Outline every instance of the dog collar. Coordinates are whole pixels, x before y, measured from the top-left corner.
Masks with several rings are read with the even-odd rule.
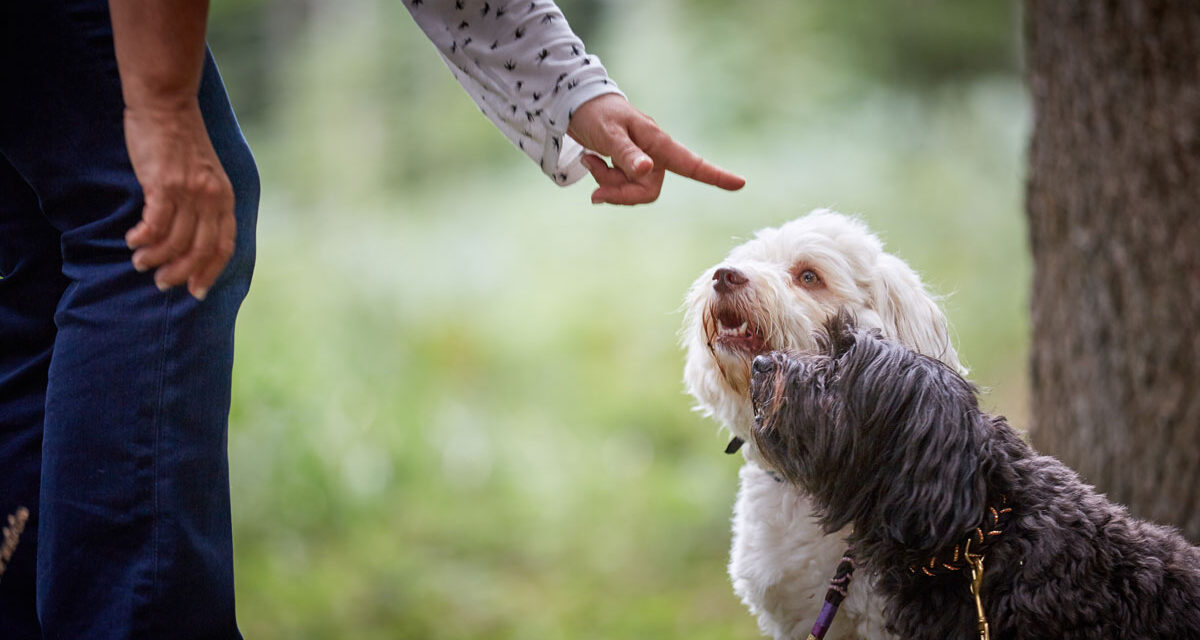
[[[982,556],[984,548],[993,540],[1002,534],[1012,510],[1007,504],[1006,496],[1001,496],[999,506],[989,506],[984,523],[969,533],[962,542],[955,545],[952,550],[931,556],[927,562],[909,567],[910,572],[932,576],[960,571],[971,568],[971,556]],[[973,546],[973,550],[969,555],[968,552]]]
[[[956,544],[952,551],[941,556],[935,555],[920,566],[909,566],[910,571],[914,573],[920,572],[926,575],[931,576],[966,570],[970,577],[968,585],[975,604],[977,628],[980,640],[990,640],[990,630],[982,601],[981,590],[984,568],[984,548],[993,540],[1002,534],[1012,511],[1011,507],[1007,506],[1006,498],[1002,494],[999,507],[993,506],[989,507],[983,524],[968,534],[963,542]]]
[[[1013,509],[1007,505],[1006,497],[1001,495],[999,507],[989,507],[984,524],[976,528],[945,557],[932,556],[929,562],[909,567],[912,573],[920,572],[930,576],[966,570],[970,575],[970,589],[975,604],[979,636],[981,640],[990,640],[990,631],[982,603],[980,590],[983,576],[983,548],[1001,534]],[[821,610],[806,640],[822,640],[829,629],[847,592],[850,582],[853,578],[854,564],[850,549],[847,549],[832,578]]]
[[[735,454],[744,444],[744,440],[739,437],[734,436],[730,441],[725,450],[725,454]],[[769,476],[778,483],[784,482],[783,478],[773,471],[768,469],[764,469]]]

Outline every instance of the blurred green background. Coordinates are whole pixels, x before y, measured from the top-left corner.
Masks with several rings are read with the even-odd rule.
[[[754,231],[824,206],[859,215],[945,299],[959,347],[991,408],[1025,424],[1028,278],[1022,197],[1029,110],[1019,71],[1018,8],[1009,0],[722,2],[714,0],[563,0],[566,15],[634,103],[695,151],[749,178],[745,190],[730,194],[670,177],[657,204],[634,209],[591,206],[588,185],[558,189],[481,117],[397,0],[213,0],[209,39],[262,170],[264,187],[255,282],[240,319],[230,440],[240,621],[248,638],[458,639],[756,638],[756,625],[732,593],[725,571],[737,467],[716,424],[693,413],[681,384],[680,302],[691,281]]]

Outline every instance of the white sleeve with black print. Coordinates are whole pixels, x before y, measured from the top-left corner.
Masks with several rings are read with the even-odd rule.
[[[439,51],[452,72],[487,117],[518,147],[540,165],[544,173],[560,185],[571,184],[588,173],[581,161],[583,148],[565,133],[574,110],[588,100],[609,93],[622,94],[595,56],[586,54],[582,41],[572,32],[559,8],[550,0],[403,0],[411,15]]]

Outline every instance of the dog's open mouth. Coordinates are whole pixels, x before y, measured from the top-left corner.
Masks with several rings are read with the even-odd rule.
[[[731,310],[721,310],[715,314],[716,324],[716,331],[711,341],[714,347],[718,346],[731,351],[740,352],[753,356],[766,352],[770,349],[760,327],[751,320]]]

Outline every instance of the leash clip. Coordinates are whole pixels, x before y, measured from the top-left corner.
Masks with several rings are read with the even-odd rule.
[[[983,555],[972,555],[969,550],[970,544],[969,538],[963,553],[971,570],[971,578],[970,589],[975,603],[977,615],[977,624],[980,640],[990,640],[990,631],[982,603],[981,596],[981,586],[984,572]]]

